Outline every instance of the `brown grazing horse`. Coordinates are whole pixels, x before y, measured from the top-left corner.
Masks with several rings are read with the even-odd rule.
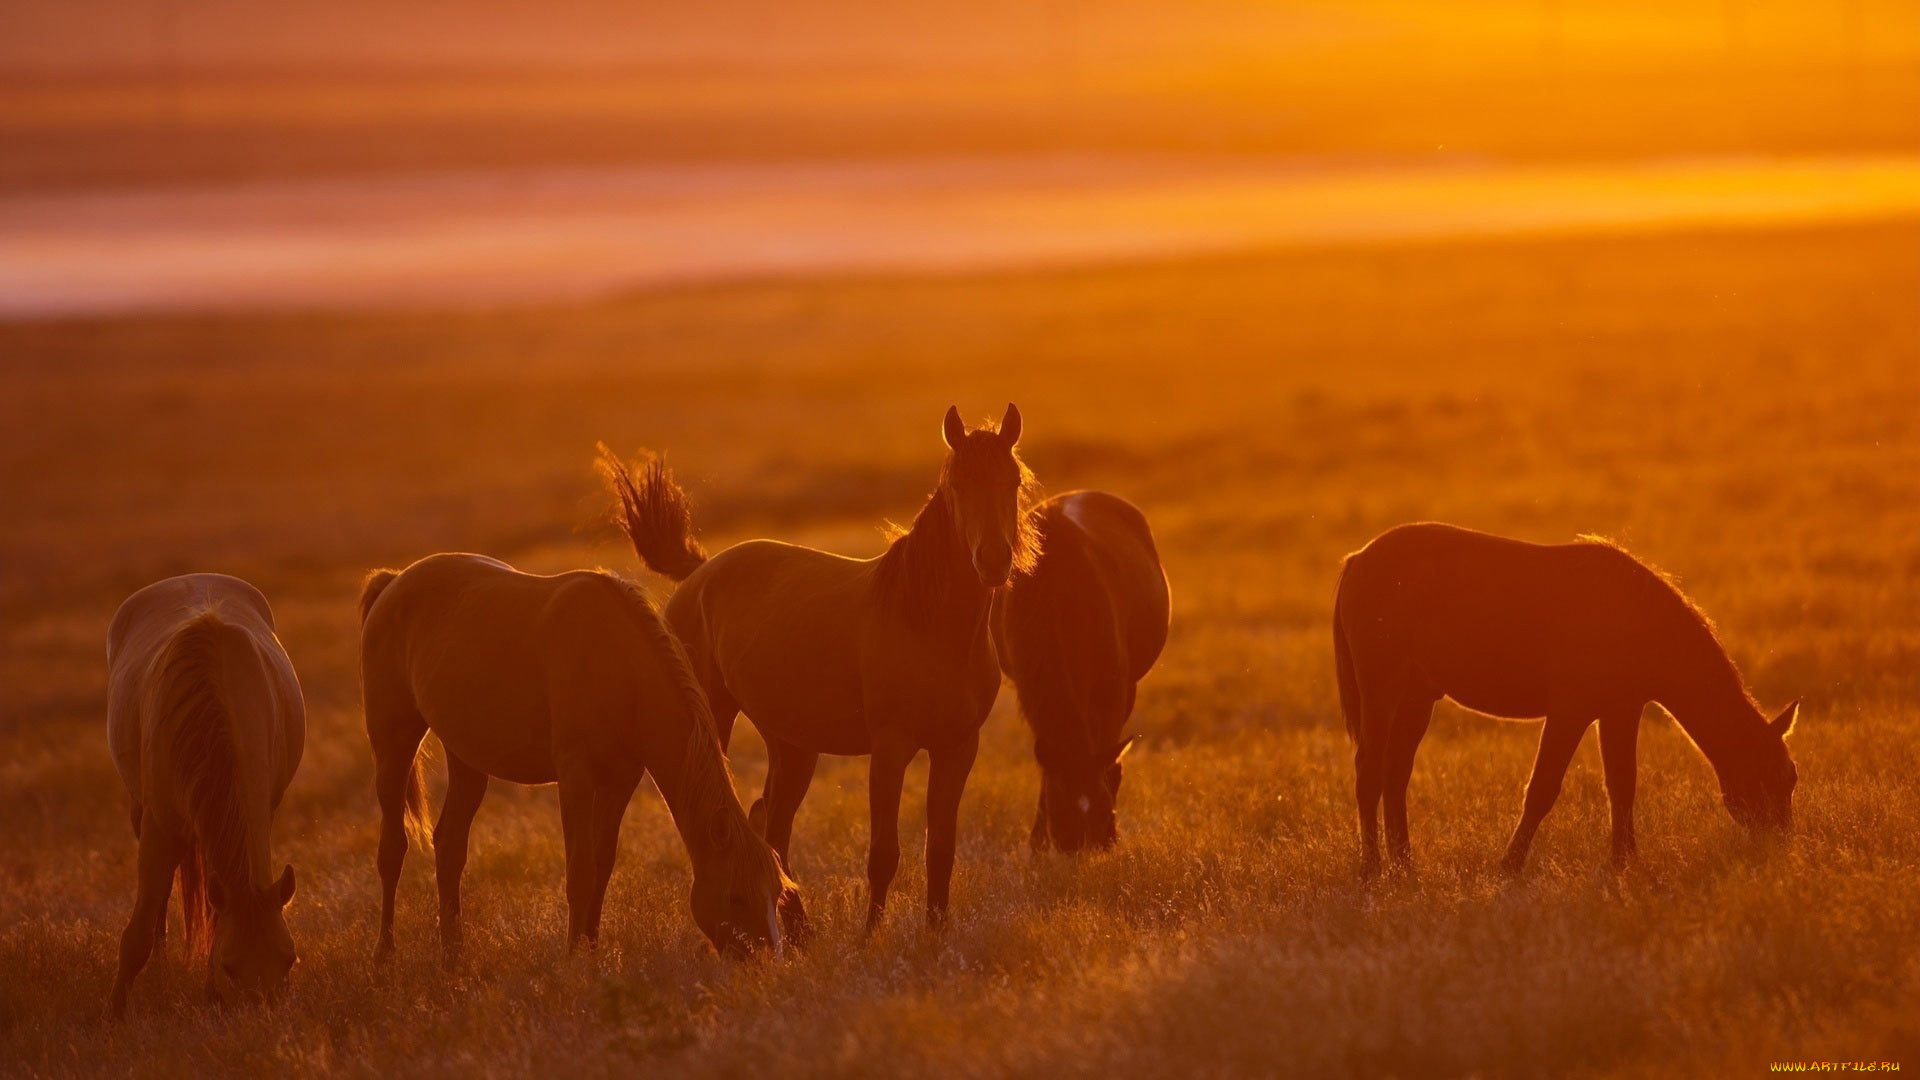
[[[878,558],[860,560],[770,540],[746,541],[709,558],[694,539],[686,496],[656,459],[637,481],[603,445],[602,463],[621,502],[621,524],[646,565],[682,584],[666,607],[667,620],[684,644],[726,741],[736,712],[744,711],[769,745],[769,769],[763,801],[767,838],[784,861],[789,855],[793,817],[810,784],[819,754],[870,755],[869,930],[878,924],[898,862],[898,814],[905,768],[923,748],[930,754],[926,858],[928,922],[941,926],[948,906],[959,804],[1000,679],[987,626],[991,595],[1036,556],[1035,541],[1024,508],[1033,481],[1015,452],[1021,416],[1010,404],[1000,427],[966,430],[955,408],[944,416],[944,438],[951,451],[935,490],[912,523]]]
[[[1410,858],[1405,798],[1414,756],[1440,696],[1496,718],[1546,718],[1521,816],[1502,863],[1512,873],[1523,867],[1531,840],[1558,795],[1565,772],[1587,728],[1597,720],[1612,815],[1612,859],[1623,866],[1635,850],[1632,822],[1638,729],[1644,704],[1657,701],[1672,715],[1717,772],[1726,808],[1737,822],[1758,830],[1786,831],[1797,773],[1784,740],[1798,713],[1797,700],[1770,722],[1753,700],[1707,618],[1666,579],[1613,544],[1592,539],[1542,546],[1430,522],[1395,527],[1347,558],[1339,583],[1333,627],[1342,709],[1353,741],[1364,872],[1376,872],[1380,862],[1376,809],[1384,801],[1389,851],[1398,863]]]
[[[282,911],[295,892],[292,867],[272,875],[269,836],[274,814],[303,754],[305,727],[304,699],[293,666],[275,634],[273,617],[265,598],[250,584],[227,575],[202,573],[169,578],[138,591],[119,608],[108,631],[108,743],[131,800],[133,830],[139,842],[137,899],[124,935],[108,1010],[122,1016],[130,986],[158,941],[163,947],[169,894],[177,871],[188,952],[209,951],[208,997],[221,1002],[275,993],[283,987],[297,957]]]
[[[1034,734],[1034,751],[1042,776],[1039,805],[1031,836],[1034,847],[1073,852],[1085,846],[1110,847],[1117,839],[1115,807],[1123,772],[1122,760],[1135,740],[1121,738],[1135,701],[1137,683],[1150,670],[1166,643],[1170,620],[1170,590],[1146,519],[1132,504],[1104,492],[1080,490],[1047,500],[1034,511],[1042,549],[1034,569],[1015,574],[1012,586],[995,597],[993,629],[1002,671],[1014,682],[1022,711]]]
[[[679,648],[642,592],[608,573],[582,570],[551,576],[528,575],[483,555],[443,554],[422,559],[401,572],[373,571],[360,596],[365,711],[383,820],[378,855],[384,902],[376,960],[391,956],[395,893],[410,834],[435,851],[444,963],[457,963],[462,941],[459,892],[472,824],[491,776],[522,784],[558,783],[565,846],[570,947],[596,940],[624,813],[643,775],[652,775],[693,862],[692,910],[699,929],[723,955],[782,949],[783,931],[805,931],[799,895],[740,808],[708,708]],[[428,839],[418,749],[428,729],[438,734],[448,755],[449,784],[440,819]]]

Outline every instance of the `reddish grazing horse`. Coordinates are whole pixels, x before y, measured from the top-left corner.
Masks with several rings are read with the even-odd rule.
[[[1034,511],[1042,552],[1033,570],[1016,574],[1011,588],[995,597],[993,628],[1002,670],[1014,683],[1022,710],[1034,734],[1034,751],[1042,776],[1039,805],[1031,836],[1034,847],[1073,852],[1085,846],[1110,847],[1117,839],[1115,809],[1125,755],[1135,740],[1121,738],[1135,701],[1136,684],[1150,670],[1166,643],[1170,618],[1170,590],[1147,521],[1135,506],[1103,491],[1079,491],[1049,499]]]
[[[458,553],[429,556],[398,572],[380,569],[369,575],[361,595],[363,694],[382,820],[377,862],[384,892],[376,961],[392,956],[396,892],[410,833],[436,853],[443,963],[455,965],[461,952],[460,888],[472,824],[492,776],[527,785],[557,783],[565,852],[569,947],[596,941],[624,814],[642,777],[650,776],[667,804],[693,864],[692,912],[697,926],[717,950],[729,957],[782,949],[784,935],[805,931],[800,896],[740,807],[704,698],[655,608],[638,588],[607,573],[581,570],[550,576],[527,574],[486,556]],[[418,747],[431,729],[447,751],[448,787],[440,818],[429,837]]]
[[[656,459],[637,481],[603,445],[602,464],[621,503],[620,523],[648,567],[682,583],[666,607],[666,620],[684,644],[726,743],[736,712],[744,711],[769,745],[769,774],[753,814],[766,813],[766,838],[784,862],[789,855],[793,818],[810,784],[819,754],[870,755],[869,930],[878,924],[898,862],[898,814],[905,768],[923,748],[930,754],[926,858],[928,923],[942,926],[948,904],[960,799],[1001,680],[988,631],[989,598],[1019,569],[1031,567],[1036,545],[1024,507],[1033,481],[1014,450],[1021,427],[1019,411],[1010,405],[999,428],[965,429],[956,408],[945,414],[944,438],[951,451],[936,488],[912,523],[879,557],[861,560],[769,540],[746,541],[709,558],[694,539],[686,496]]]
[[[133,831],[139,840],[137,897],[124,934],[108,1011],[124,1015],[130,985],[164,936],[171,885],[178,874],[188,952],[209,954],[207,995],[222,1003],[279,992],[297,959],[283,910],[294,894],[294,874],[289,865],[275,878],[269,851],[272,819],[303,755],[305,702],[291,662],[276,635],[273,616],[264,596],[249,583],[224,574],[199,573],[165,579],[134,593],[117,611],[108,632],[108,744],[131,801]]]
[[[1391,528],[1345,561],[1333,621],[1341,704],[1353,740],[1364,872],[1376,873],[1380,861],[1376,809],[1384,801],[1389,852],[1398,863],[1410,858],[1405,798],[1414,757],[1436,701],[1443,695],[1472,710],[1508,719],[1546,718],[1520,819],[1502,863],[1509,872],[1521,870],[1534,834],[1559,793],[1564,774],[1587,728],[1598,720],[1606,781],[1612,808],[1612,859],[1623,866],[1635,849],[1632,821],[1638,728],[1644,704],[1657,701],[1672,715],[1715,769],[1729,814],[1750,829],[1786,831],[1797,773],[1784,740],[1798,713],[1797,700],[1770,722],[1757,706],[1704,614],[1663,577],[1611,543],[1590,539],[1559,545],[1532,544],[1429,522]]]

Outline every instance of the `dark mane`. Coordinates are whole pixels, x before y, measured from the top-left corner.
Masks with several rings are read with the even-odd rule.
[[[960,450],[952,450],[943,464],[937,484],[907,529],[889,524],[889,546],[878,562],[879,592],[914,625],[926,625],[972,596],[978,590],[965,571],[967,556],[961,548],[943,492],[952,483]],[[1029,573],[1036,566],[1042,542],[1033,511],[1042,498],[1037,479],[1014,448],[1010,452],[1019,477],[1018,509],[1012,563],[1016,574]],[[998,425],[989,422],[968,433],[968,439],[998,436]]]
[[[1094,575],[1081,534],[1074,528],[1063,528],[1057,536],[1045,530],[1046,520],[1035,514],[1046,554],[1045,573],[1036,573],[1037,568],[1017,573],[1015,586],[1024,602],[1006,602],[1004,634],[1011,649],[1014,686],[1022,713],[1034,735],[1036,760],[1044,767],[1080,772],[1096,750],[1089,716],[1075,701],[1076,686],[1069,673],[1096,659],[1088,653],[1103,644],[1074,621],[1063,619],[1064,614],[1080,610],[1089,599],[1100,600],[1106,596]]]

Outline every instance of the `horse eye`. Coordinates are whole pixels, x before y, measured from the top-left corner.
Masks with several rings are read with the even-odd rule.
[[[238,964],[230,961],[222,964],[222,971],[229,980],[237,980],[239,972]]]

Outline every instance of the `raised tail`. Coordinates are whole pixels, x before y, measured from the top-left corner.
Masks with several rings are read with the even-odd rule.
[[[645,565],[675,581],[683,581],[709,558],[693,535],[690,504],[684,491],[674,480],[663,459],[649,456],[638,480],[620,458],[602,442],[598,445],[600,470],[620,503],[614,518]]]
[[[366,578],[358,600],[358,608],[360,620],[363,625],[377,600],[384,591],[399,575],[396,571],[389,569],[377,569],[370,572]]]
[[[1350,740],[1358,742],[1361,719],[1361,691],[1343,626],[1339,590],[1337,586],[1332,630],[1337,674],[1339,700]],[[1343,563],[1339,582],[1343,585],[1347,566]]]

